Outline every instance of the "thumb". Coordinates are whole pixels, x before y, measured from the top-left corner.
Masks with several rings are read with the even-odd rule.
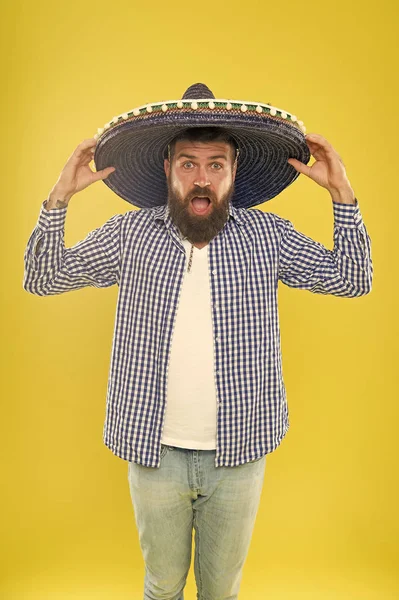
[[[108,177],[111,173],[115,171],[115,167],[107,167],[95,173],[94,180],[95,181],[102,180]]]
[[[295,168],[299,173],[304,173],[302,174],[308,175],[309,169],[309,167],[303,163],[296,159],[292,158],[288,159],[287,162]]]

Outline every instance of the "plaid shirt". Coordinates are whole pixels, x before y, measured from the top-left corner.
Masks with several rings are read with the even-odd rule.
[[[289,424],[285,386],[283,381],[277,296],[279,280],[291,287],[342,297],[357,297],[370,293],[373,274],[370,240],[356,199],[355,205],[333,203],[334,225],[334,247],[332,251],[296,230],[291,222],[273,213],[230,207],[230,216],[223,229],[209,244],[209,273],[211,289],[215,386],[217,397],[217,430],[215,466],[236,466],[259,458],[275,450],[287,432]],[[118,284],[119,290],[107,392],[106,415],[103,436],[105,445],[120,458],[149,467],[159,467],[172,335],[186,261],[186,255],[176,226],[172,223],[167,206],[116,214],[71,248],[65,248],[64,229],[67,208],[46,210],[43,202],[37,224],[29,238],[25,254],[24,290],[40,296],[58,294],[87,286],[106,287]]]

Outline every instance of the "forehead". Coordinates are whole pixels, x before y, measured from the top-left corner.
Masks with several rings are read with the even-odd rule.
[[[232,149],[230,144],[226,142],[220,141],[205,142],[182,140],[176,141],[174,153],[176,159],[182,156],[194,156],[198,158],[208,158],[215,157],[224,158],[228,161],[232,156]]]

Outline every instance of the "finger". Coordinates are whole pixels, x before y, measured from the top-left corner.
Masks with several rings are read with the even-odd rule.
[[[80,157],[75,157],[73,163],[76,169],[84,166],[86,166],[94,162],[94,154],[88,151],[84,152]]]
[[[322,136],[318,134],[306,134],[305,138],[312,153],[312,147],[316,152],[317,148],[322,149],[328,154],[332,154],[336,152],[332,145]]]
[[[331,155],[327,152],[325,148],[318,146],[311,146],[313,147],[309,147],[311,155],[318,161],[326,161],[331,159]]]
[[[302,173],[306,175],[308,175],[310,171],[310,167],[298,160],[293,158],[289,158],[287,162],[293,166],[296,170],[297,172]]]
[[[113,172],[116,170],[115,167],[108,167],[99,171],[94,174],[94,181],[102,180],[106,178]]]
[[[84,166],[89,164],[94,161],[95,149],[91,148],[87,148],[82,150],[79,156],[75,155],[73,155],[73,164],[76,166]]]
[[[97,142],[96,138],[92,137],[93,138],[88,138],[82,141],[80,145],[78,145],[84,148],[87,148],[95,146],[97,143]]]
[[[78,145],[74,153],[75,157],[78,158],[82,157],[85,154],[93,149],[97,142],[94,138],[90,138],[85,140]]]
[[[332,165],[337,161],[344,165],[344,163],[341,157],[334,148],[330,144],[330,147],[326,147],[321,145],[316,144],[312,144],[308,141],[308,146],[311,153],[314,158],[319,161],[324,161]]]
[[[317,142],[323,145],[327,144],[328,145],[329,143],[324,137],[319,134],[314,133],[310,133],[305,135],[306,140],[310,140],[314,142]]]

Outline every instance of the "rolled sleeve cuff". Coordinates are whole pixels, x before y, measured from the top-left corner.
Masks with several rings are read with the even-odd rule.
[[[338,203],[333,201],[334,224],[339,227],[350,228],[357,228],[362,225],[363,221],[359,206],[358,200],[355,197],[355,204],[346,204]]]
[[[66,216],[67,212],[67,207],[61,208],[54,208],[48,211],[45,207],[47,200],[44,200],[41,207],[38,220],[37,225],[40,230],[44,232],[50,232],[61,231],[64,229]]]

